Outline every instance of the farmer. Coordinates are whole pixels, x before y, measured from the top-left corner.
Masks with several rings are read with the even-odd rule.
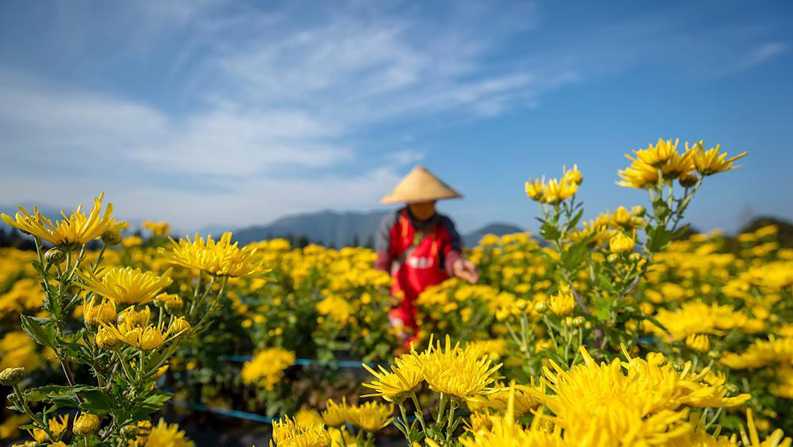
[[[405,203],[405,206],[388,215],[383,219],[377,235],[376,246],[378,256],[375,264],[376,268],[389,272],[393,279],[392,294],[401,301],[389,313],[391,324],[400,331],[407,347],[417,337],[418,327],[414,302],[422,291],[451,277],[457,277],[474,284],[479,276],[475,266],[462,256],[462,241],[451,219],[436,212],[436,200],[462,198],[459,193],[447,185],[422,166],[417,166],[400,182],[390,194],[382,198],[381,202],[385,204]]]

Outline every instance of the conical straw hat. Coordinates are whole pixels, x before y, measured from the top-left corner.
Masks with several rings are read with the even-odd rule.
[[[419,165],[414,168],[394,189],[391,193],[385,196],[381,199],[381,203],[386,204],[403,203],[412,203],[445,199],[461,198],[463,196],[439,179],[424,167]]]

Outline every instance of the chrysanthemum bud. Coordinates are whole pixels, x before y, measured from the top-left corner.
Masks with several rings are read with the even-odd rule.
[[[121,428],[121,434],[126,438],[133,438],[137,436],[138,432],[138,428],[133,424],[129,424]]]
[[[632,207],[631,212],[634,216],[639,217],[643,217],[646,213],[646,211],[645,207],[640,205],[637,205]]]
[[[65,259],[65,254],[60,248],[54,247],[46,251],[45,255],[45,259],[48,263],[53,264],[58,264],[62,263]]]
[[[689,188],[694,186],[699,180],[696,174],[690,172],[681,176],[678,180],[681,186],[685,188]]]
[[[171,312],[177,312],[183,308],[184,304],[182,298],[175,294],[161,293],[154,300],[164,305],[167,310]]]
[[[107,300],[98,301],[100,300],[96,297],[93,301],[89,301],[85,304],[83,317],[86,324],[91,325],[107,324],[115,320],[117,315],[115,303],[111,301]]]
[[[182,317],[178,317],[173,320],[170,325],[168,331],[169,335],[179,334],[191,328],[190,323],[186,319]]]
[[[24,376],[24,368],[20,367],[13,368],[6,368],[0,371],[0,384],[8,386],[12,386],[19,382]]]
[[[120,341],[112,329],[108,327],[100,327],[95,338],[95,343],[101,348],[107,349],[111,348],[120,342]]]
[[[101,237],[104,244],[109,245],[115,245],[119,244],[122,240],[122,236],[119,230],[113,229],[104,232]]]
[[[85,435],[93,433],[99,428],[100,422],[99,417],[93,414],[87,413],[83,413],[74,421],[73,428],[73,433],[81,435]]]
[[[37,447],[37,443],[34,441],[25,441],[23,442],[12,444],[12,447]]]
[[[164,375],[168,370],[169,369],[169,365],[166,364],[166,365],[161,366],[156,372],[154,376],[154,379],[158,379]]]
[[[612,253],[616,254],[629,252],[633,250],[635,246],[635,241],[629,236],[621,232],[617,232],[615,235],[610,238],[609,243],[609,248]]]

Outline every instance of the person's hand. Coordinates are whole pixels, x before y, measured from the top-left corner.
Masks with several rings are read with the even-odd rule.
[[[479,274],[474,264],[469,261],[465,259],[460,258],[455,261],[452,266],[453,275],[470,283],[476,283],[479,278]]]

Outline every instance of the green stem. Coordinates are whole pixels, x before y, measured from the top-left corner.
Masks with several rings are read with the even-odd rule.
[[[438,412],[436,415],[435,425],[439,427],[440,427],[443,416],[443,414],[445,410],[446,402],[446,398],[445,394],[441,393],[440,396],[439,407]]]
[[[456,427],[455,428],[454,418],[456,410],[456,403],[457,405],[456,399],[450,397],[450,403],[449,408],[448,419],[446,429],[446,437],[445,439],[447,444],[449,444],[451,440],[452,435]]]
[[[421,406],[418,398],[415,393],[416,392],[411,392],[411,399],[415,407],[415,412],[420,424],[423,431],[426,432],[426,427],[425,423],[423,410]]]

